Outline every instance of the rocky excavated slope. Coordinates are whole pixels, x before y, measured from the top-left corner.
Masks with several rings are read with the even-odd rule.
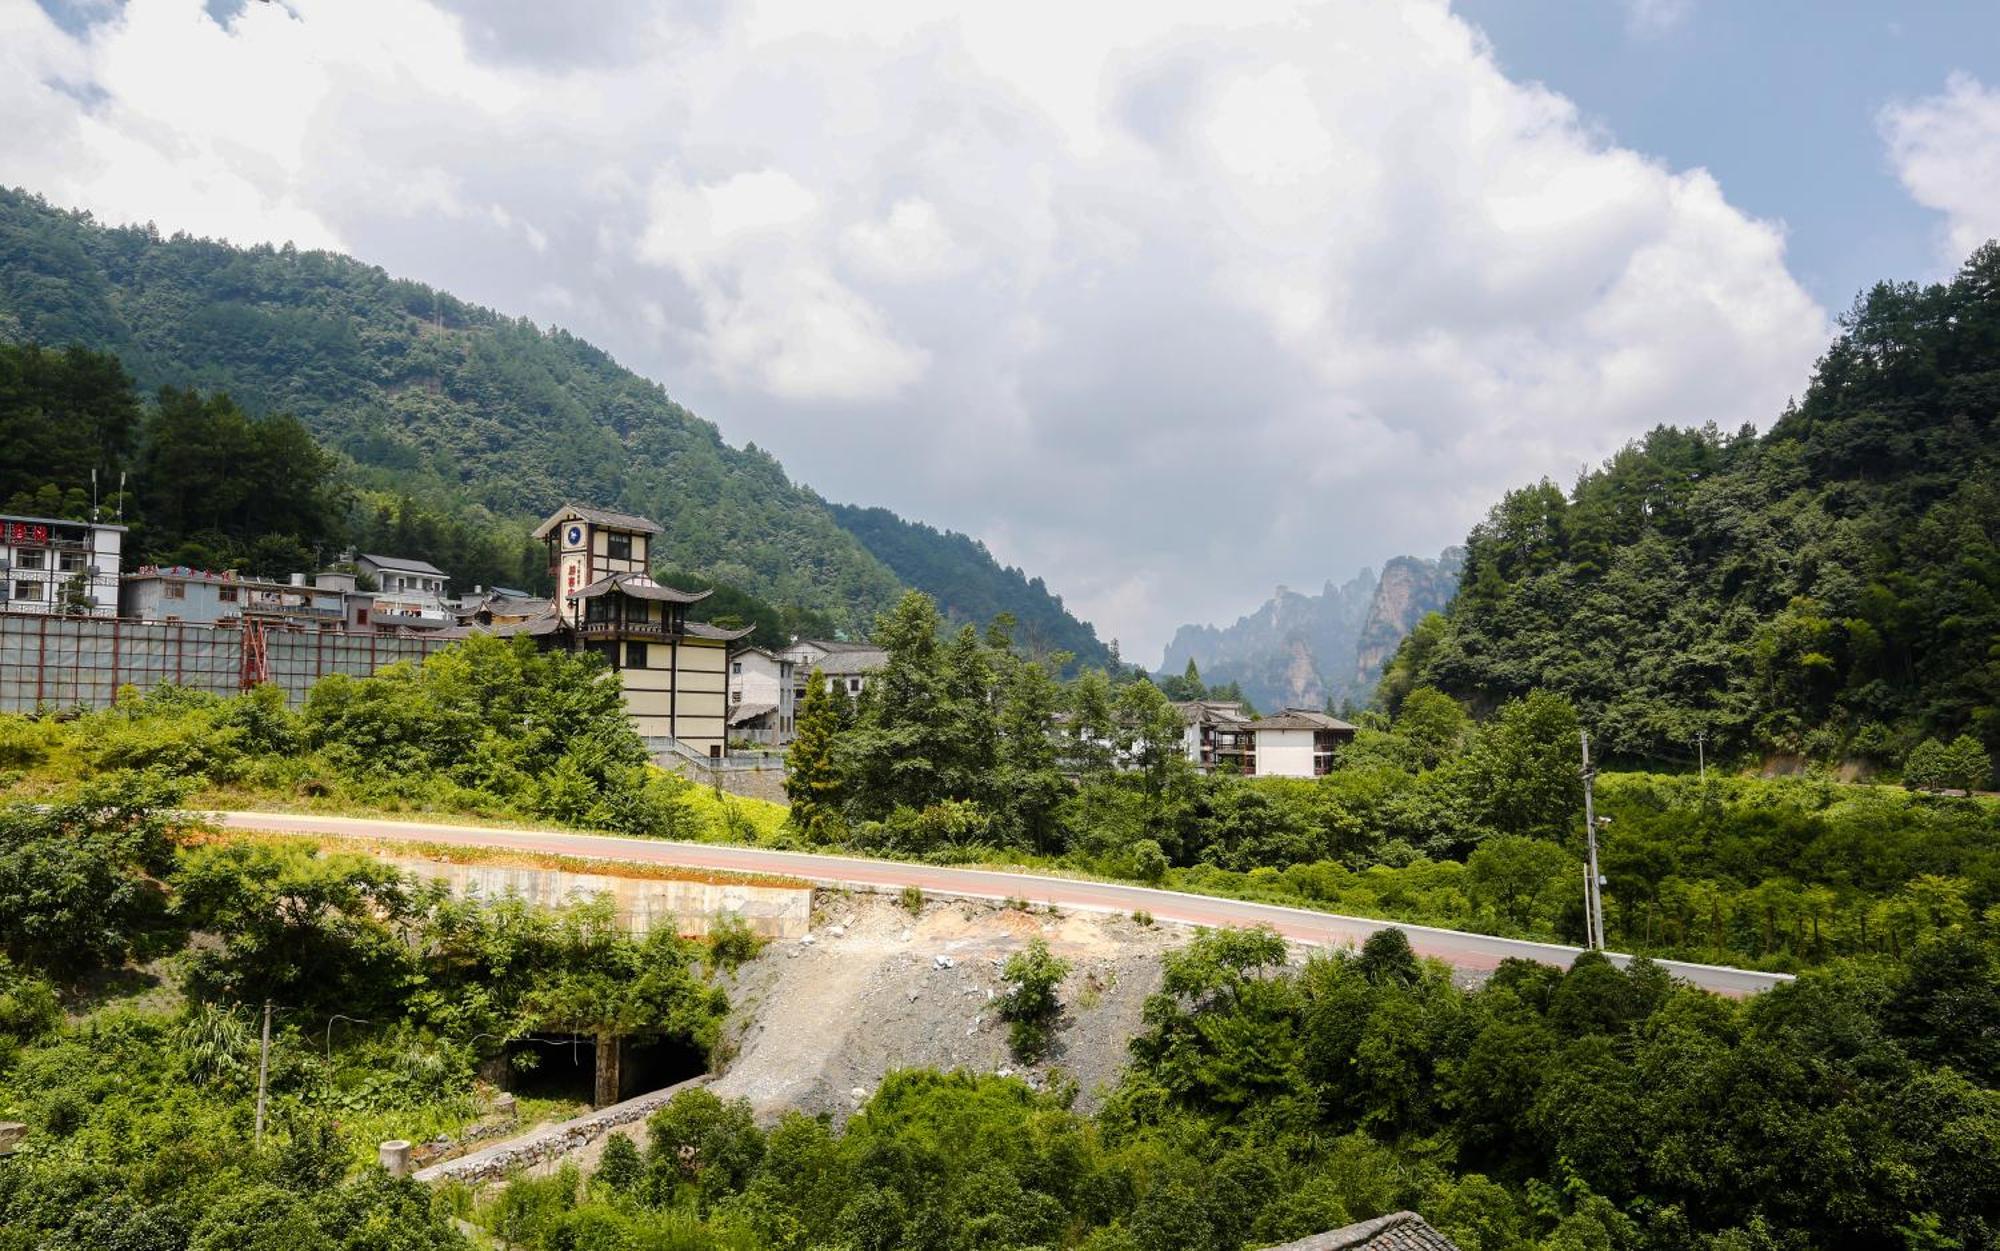
[[[787,1109],[846,1116],[895,1068],[918,1067],[1016,1073],[1037,1087],[1068,1079],[1078,1086],[1078,1108],[1091,1110],[1124,1066],[1128,1041],[1139,1031],[1143,1001],[1160,987],[1163,953],[1190,937],[1185,929],[1142,925],[1128,917],[1083,913],[1055,914],[960,901],[930,902],[915,916],[889,897],[826,895],[811,939],[772,945],[733,979],[730,1056],[711,1089],[724,1098],[746,1097],[762,1120],[773,1119]],[[995,1010],[1004,962],[1038,936],[1073,967],[1061,988],[1062,1016],[1049,1057],[1035,1066],[1021,1066],[1009,1053],[1006,1024]]]

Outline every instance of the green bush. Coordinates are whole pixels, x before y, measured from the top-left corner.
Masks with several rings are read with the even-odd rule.
[[[1053,954],[1043,939],[1035,938],[1026,949],[1009,958],[1002,970],[1002,978],[1011,987],[998,1001],[999,1014],[1010,1023],[1010,1046],[1018,1058],[1027,1063],[1037,1062],[1046,1054],[1055,1022],[1060,1013],[1059,986],[1072,969],[1070,962]]]

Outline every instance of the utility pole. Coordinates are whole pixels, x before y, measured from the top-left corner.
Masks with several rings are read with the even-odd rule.
[[[1605,947],[1601,893],[1601,881],[1599,869],[1593,792],[1594,772],[1590,762],[1587,731],[1580,732],[1585,806],[1587,858],[1586,922],[1588,947],[1601,950]]]
[[[1706,733],[1705,729],[1697,732],[1696,738],[1698,753],[1699,780],[1705,785],[1705,743]]]
[[[268,1065],[272,1011],[272,1002],[266,999],[264,1006],[259,1057],[259,1067],[255,1127],[255,1146],[260,1149],[265,1128],[268,1087]]]

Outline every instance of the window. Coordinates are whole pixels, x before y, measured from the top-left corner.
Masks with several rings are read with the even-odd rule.
[[[46,552],[41,550],[25,550],[18,553],[17,558],[18,567],[24,571],[38,571],[46,568]]]
[[[369,608],[356,608],[355,622],[357,625],[366,626],[369,622]]]
[[[170,600],[184,600],[186,593],[186,584],[179,582],[167,582],[162,585],[162,598]]]
[[[63,552],[58,555],[58,569],[63,572],[75,572],[83,568],[83,557],[80,553],[72,552]]]
[[[43,600],[43,584],[39,582],[18,581],[13,584],[12,598],[16,600]]]
[[[861,689],[863,681],[859,678],[850,678],[848,681],[848,691],[851,693],[858,693]]]
[[[218,587],[218,601],[224,603],[237,603],[239,596],[239,588],[232,586]]]
[[[743,698],[743,692],[739,689],[731,692],[731,703],[741,705]]]
[[[606,537],[606,554],[609,559],[628,560],[632,558],[632,542],[630,534],[608,533]]]
[[[731,664],[731,670],[732,674],[740,675],[743,671],[743,666],[741,661],[733,661]]]
[[[625,647],[625,666],[629,668],[642,669],[647,668],[648,650],[648,644],[641,642],[626,642]]]

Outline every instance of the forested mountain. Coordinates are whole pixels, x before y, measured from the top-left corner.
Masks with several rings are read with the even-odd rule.
[[[1435,560],[1400,555],[1386,562],[1381,576],[1366,568],[1342,585],[1328,581],[1318,595],[1305,595],[1280,586],[1269,601],[1229,626],[1183,625],[1167,646],[1159,672],[1176,675],[1192,660],[1208,683],[1236,684],[1258,708],[1306,707],[1367,701],[1384,663],[1418,619],[1447,605],[1455,589],[1462,550],[1452,547]]]
[[[522,522],[577,497],[650,515],[667,528],[657,548],[663,563],[737,585],[766,599],[826,611],[844,628],[862,630],[899,590],[896,576],[838,525],[818,498],[789,480],[776,460],[753,446],[732,449],[714,428],[580,338],[492,312],[344,256],[269,246],[242,248],[139,228],[107,228],[22,192],[0,189],[0,339],[60,346],[75,343],[115,353],[145,391],[163,385],[226,393],[247,412],[295,414],[319,441],[364,466],[363,480],[394,495],[483,505],[499,516]]]
[[[1111,663],[1113,654],[1088,622],[1081,621],[1066,609],[1060,596],[1050,592],[1040,577],[1030,578],[1020,569],[999,564],[982,542],[955,531],[940,531],[928,525],[905,520],[886,509],[830,504],[834,519],[906,584],[931,596],[949,621],[985,624],[1004,611],[1016,617],[1015,640],[1033,656],[1062,650],[1072,653],[1079,664],[1096,668]]]
[[[2000,246],[1987,244],[1944,285],[1880,284],[1858,300],[1805,390],[1768,432],[1658,428],[1564,491],[1547,481],[1510,493],[1471,534],[1462,589],[1446,620],[1412,634],[1395,667],[1482,707],[1541,686],[1570,696],[1606,750],[1625,758],[1692,759],[1698,733],[1727,753],[1781,751],[1897,762],[1923,737],[1972,732],[1990,751],[2000,747]]]

